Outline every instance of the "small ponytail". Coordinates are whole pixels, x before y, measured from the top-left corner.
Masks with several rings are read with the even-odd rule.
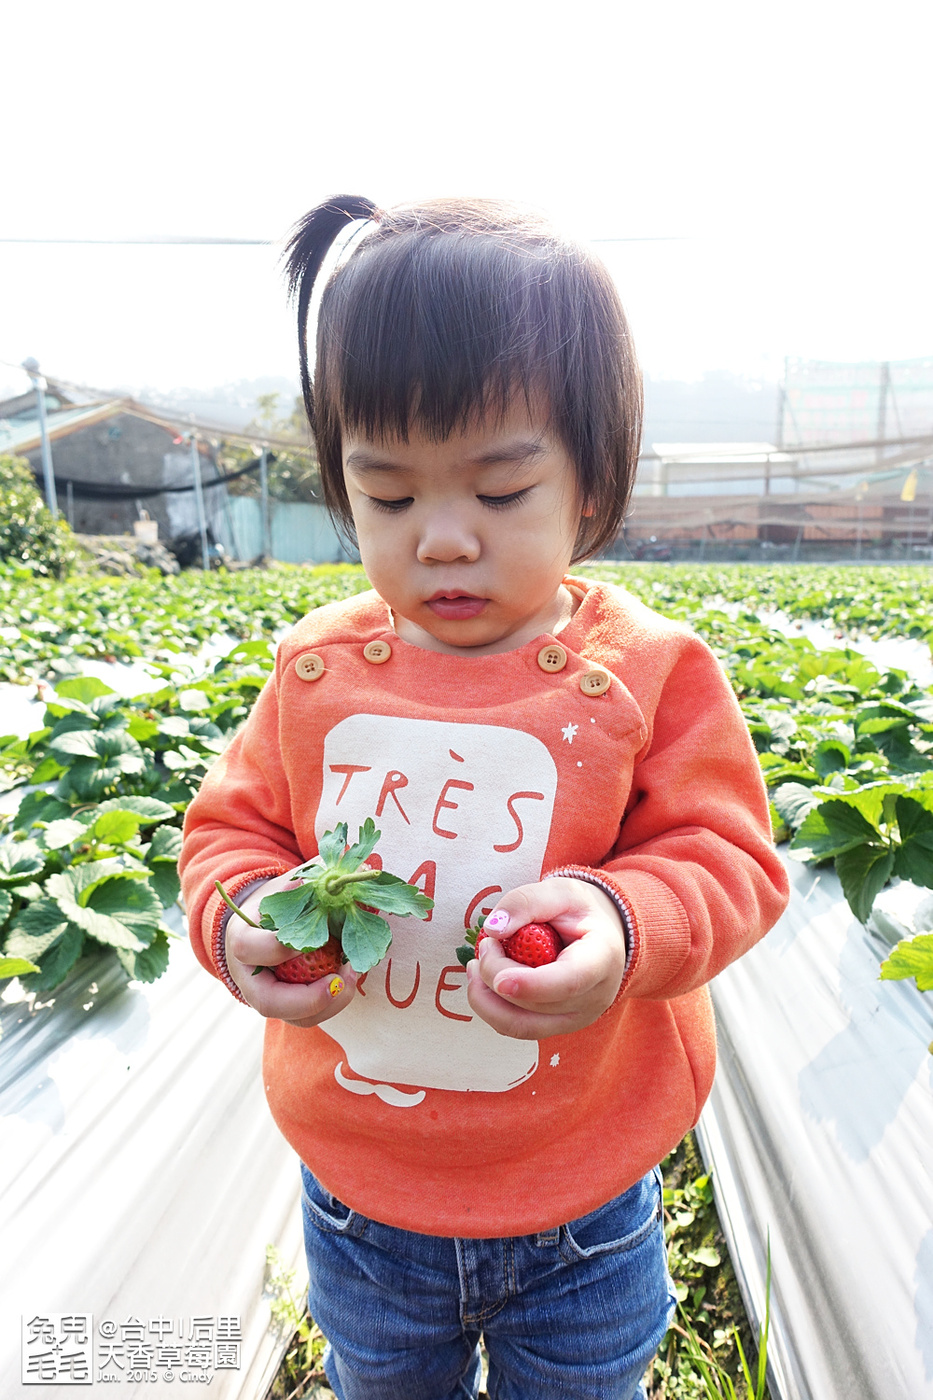
[[[307,327],[310,304],[315,282],[328,251],[342,228],[357,220],[374,218],[378,214],[377,206],[364,197],[341,195],[332,198],[311,210],[298,221],[286,247],[286,272],[289,297],[298,301],[299,362],[302,393],[309,424],[315,431],[315,415],[307,348]]]

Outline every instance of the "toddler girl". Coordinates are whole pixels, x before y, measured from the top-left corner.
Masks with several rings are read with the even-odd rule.
[[[349,196],[311,210],[293,234],[287,266],[298,302],[302,384],[329,509],[355,537],[373,591],[311,612],[286,639],[250,718],[208,776],[188,812],[182,871],[193,946],[204,965],[267,1020],[263,1078],[274,1119],[302,1159],[311,1312],[329,1340],[325,1368],[339,1400],[441,1400],[478,1394],[480,1334],[486,1336],[491,1400],[632,1397],[672,1315],[657,1164],[696,1121],[713,1079],[716,1040],[706,983],[768,930],[787,900],[754,749],[722,669],[702,642],[617,589],[568,572],[617,536],[634,479],[640,439],[641,384],[627,325],[612,282],[599,261],[536,218],[494,201],[443,201],[385,212]],[[219,878],[250,917],[341,821],[354,833],[374,816],[382,864],[435,900],[428,920],[394,919],[390,954],[361,978],[350,969],[306,987],[279,983],[268,969],[294,953],[226,910],[213,888]],[[549,920],[566,945],[554,964],[530,969],[507,958],[500,941],[529,920]],[[305,344],[312,289],[334,236],[359,219],[369,222],[321,293],[313,377]],[[480,958],[461,968],[454,951],[481,912],[487,916]]]

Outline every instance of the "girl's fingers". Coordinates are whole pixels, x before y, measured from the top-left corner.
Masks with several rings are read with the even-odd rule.
[[[527,1009],[505,1000],[487,986],[480,974],[478,963],[474,960],[467,967],[467,993],[469,1004],[477,1015],[501,1034],[512,1038],[542,1040],[558,1034],[568,1034],[591,1023],[596,1014],[584,1009],[578,1012],[555,1014]]]
[[[565,945],[556,962],[537,968],[526,967],[509,958],[495,939],[481,940],[479,951],[480,973],[485,983],[500,996],[532,1009],[569,1011],[590,998],[596,989],[617,975],[620,982],[624,964],[624,955],[617,955],[616,950],[595,931]]]
[[[309,984],[294,984],[281,982],[269,971],[264,969],[254,975],[251,969],[239,965],[231,968],[235,981],[251,1006],[265,1017],[282,1020],[301,1027],[312,1026],[336,1014],[352,1000],[356,985],[356,976],[349,967],[345,967],[338,973]]]
[[[296,950],[287,947],[278,941],[273,932],[252,927],[237,916],[231,916],[225,935],[225,950],[229,964],[231,957],[251,968],[256,966],[271,967],[294,957]]]

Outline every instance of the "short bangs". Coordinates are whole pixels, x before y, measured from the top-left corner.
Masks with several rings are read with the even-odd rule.
[[[343,477],[342,438],[348,431],[370,440],[407,437],[412,426],[441,441],[479,417],[500,417],[517,396],[547,406],[549,424],[574,462],[587,515],[582,520],[574,558],[590,556],[613,540],[622,524],[636,470],[642,419],[641,381],[627,323],[615,288],[604,266],[585,249],[560,238],[548,225],[518,208],[489,201],[442,201],[387,213],[332,276],[320,300],[314,382],[303,376],[328,508],[352,535],[352,520]],[[291,281],[297,281],[294,265],[300,230],[292,243]]]

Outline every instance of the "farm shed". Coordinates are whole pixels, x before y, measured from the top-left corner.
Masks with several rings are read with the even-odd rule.
[[[233,559],[250,560],[266,553],[278,560],[290,563],[356,561],[359,555],[341,539],[322,503],[269,500],[266,530],[260,499],[227,494],[225,480],[259,470],[259,457],[229,475],[220,470],[216,450],[222,441],[251,446],[257,455],[266,442],[252,433],[166,416],[166,411],[123,398],[91,399],[50,380],[45,402],[59,509],[78,533],[90,535],[129,535],[143,508],[158,523],[160,540],[167,541],[193,537],[199,529],[189,436],[194,431],[200,465],[206,521],[212,535]],[[26,456],[42,487],[41,446],[36,391],[0,403],[0,451]]]
[[[131,400],[115,397],[92,400],[49,380],[46,407],[59,507],[77,532],[87,534],[129,534],[143,507],[159,524],[159,535],[165,540],[197,529],[197,518],[192,491],[158,494],[162,488],[191,484],[191,451],[178,437],[192,426],[158,417]],[[0,403],[0,450],[27,457],[41,484],[41,443],[36,390]],[[220,474],[211,442],[198,439],[198,450],[205,485]],[[205,501],[209,522],[217,534],[223,503],[217,490],[207,493]]]
[[[814,549],[845,548],[857,558],[863,548],[933,552],[933,439],[932,435],[906,442],[896,456],[876,461],[878,444],[802,449],[788,454],[768,444],[658,444],[642,458],[625,533],[628,539],[653,537],[670,545],[708,545],[754,541]]]

